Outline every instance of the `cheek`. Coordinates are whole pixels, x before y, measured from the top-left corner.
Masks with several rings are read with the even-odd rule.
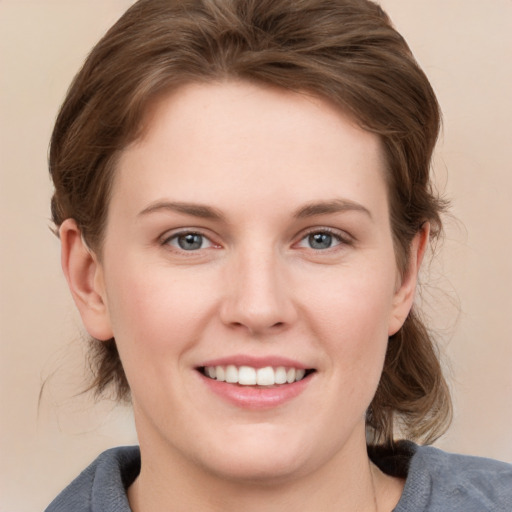
[[[328,287],[323,289],[321,293],[316,293],[314,298],[310,296],[309,305],[314,308],[314,314],[319,324],[343,337],[347,336],[353,340],[366,341],[370,343],[376,338],[387,337],[388,324],[392,312],[394,292],[394,279],[387,273],[362,272],[356,273],[347,268],[347,272],[339,272],[322,282],[329,283]]]
[[[388,340],[388,327],[392,312],[394,283],[392,271],[390,278],[386,272],[368,272],[358,273],[347,271],[343,277],[341,273],[327,281],[330,286],[321,294],[316,294],[315,299],[311,300],[308,318],[318,340],[322,340],[323,348],[330,358],[333,371],[338,372],[343,385],[352,390],[354,394],[365,393],[377,386],[384,361]]]
[[[177,400],[183,391],[181,377],[189,370],[187,354],[199,342],[213,311],[214,296],[212,292],[213,284],[203,279],[202,287],[199,293],[197,280],[153,265],[147,267],[131,266],[129,271],[118,264],[109,275],[109,309],[113,331],[121,360],[131,389],[134,406],[142,407],[149,414],[164,414],[163,404]],[[177,415],[172,421],[179,420]]]
[[[171,271],[167,268],[156,265],[139,266],[131,264],[129,272],[119,264],[111,273],[107,287],[111,292],[108,297],[108,303],[114,334],[121,352],[129,350],[136,353],[139,358],[143,353],[156,359],[170,350],[178,352],[187,345],[195,342],[204,323],[211,317],[216,297],[215,292],[216,284],[198,272]]]

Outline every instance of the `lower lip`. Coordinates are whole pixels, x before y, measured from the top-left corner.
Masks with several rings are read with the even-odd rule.
[[[293,399],[305,391],[306,387],[310,384],[313,374],[308,375],[300,381],[289,384],[285,384],[274,387],[245,386],[218,381],[205,376],[199,373],[203,381],[209,388],[212,392],[234,405],[241,408],[258,410],[274,408],[280,406]]]

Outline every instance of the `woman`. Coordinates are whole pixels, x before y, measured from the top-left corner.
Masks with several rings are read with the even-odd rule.
[[[141,0],[131,7],[94,49],[72,85],[56,123],[50,150],[50,170],[56,187],[51,210],[61,239],[63,269],[98,358],[96,392],[114,386],[119,399],[132,400],[140,448],[119,448],[103,454],[49,506],[48,510],[156,511],[161,510],[314,510],[323,511],[509,510],[512,506],[512,469],[503,463],[446,454],[411,442],[431,443],[445,430],[451,415],[449,395],[431,338],[412,306],[419,268],[428,243],[439,234],[444,203],[433,194],[429,178],[430,160],[439,129],[439,110],[433,91],[406,45],[377,4],[360,0],[231,0],[187,1]]]

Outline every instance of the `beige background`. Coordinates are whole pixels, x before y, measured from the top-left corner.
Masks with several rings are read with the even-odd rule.
[[[0,512],[24,512],[40,510],[100,451],[110,446],[136,442],[130,412],[107,402],[94,406],[88,396],[79,396],[84,370],[79,323],[60,271],[58,242],[48,230],[50,187],[46,166],[47,145],[54,117],[70,80],[91,46],[131,2],[127,0],[0,0],[0,210],[1,234],[0,370],[1,388],[0,433]],[[437,151],[436,173],[439,186],[453,199],[455,220],[449,220],[446,242],[429,275],[430,286],[422,295],[451,363],[449,367],[457,411],[452,430],[438,445],[450,450],[499,458],[512,462],[512,330],[510,320],[512,313],[512,171],[511,108],[512,2],[508,0],[384,0],[384,5],[432,80],[445,114],[444,134]],[[49,377],[39,407],[38,400],[42,382]]]

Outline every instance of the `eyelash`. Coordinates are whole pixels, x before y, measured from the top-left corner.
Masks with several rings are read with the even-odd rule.
[[[312,235],[327,235],[333,238],[337,243],[326,248],[320,249],[316,249],[310,246],[306,247],[313,250],[316,252],[322,252],[332,250],[341,245],[352,245],[353,241],[348,234],[343,234],[338,231],[331,228],[321,227],[319,228],[312,228],[299,240],[298,244],[308,240]]]
[[[293,245],[317,252],[326,252],[332,250],[341,245],[352,245],[353,241],[349,235],[340,233],[338,230],[324,227],[312,228],[303,235],[298,242]],[[167,246],[178,252],[191,254],[197,252],[202,249],[218,248],[221,246],[213,242],[209,237],[197,230],[190,229],[181,231],[168,236],[164,236],[160,242],[162,246]],[[311,247],[311,241],[310,237],[314,235],[328,235],[336,244],[323,248],[317,248]],[[201,246],[199,247],[187,250],[179,246],[179,239],[190,235],[194,236],[201,237]],[[203,246],[205,242],[209,245],[206,247]],[[308,246],[300,245],[304,243]],[[176,244],[171,243],[176,241]]]
[[[161,245],[165,246],[169,246],[173,248],[173,249],[182,253],[192,253],[196,252],[200,249],[210,248],[219,246],[213,242],[210,238],[199,231],[191,229],[193,230],[186,230],[175,233],[169,236],[165,236],[161,241]],[[178,246],[181,237],[191,236],[190,235],[194,236],[201,237],[202,244],[206,241],[209,245],[207,248],[202,246],[196,249],[188,250]],[[171,244],[172,241],[176,241],[176,245]]]

